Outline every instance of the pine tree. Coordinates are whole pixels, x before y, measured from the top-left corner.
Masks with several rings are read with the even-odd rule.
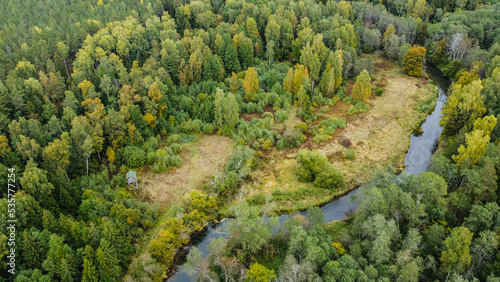
[[[244,38],[240,44],[239,51],[239,58],[243,69],[245,69],[252,66],[254,57],[253,44],[251,40],[247,38]]]
[[[95,260],[94,251],[92,247],[88,245],[86,245],[84,251],[83,271],[82,276],[82,282],[98,282],[99,280],[99,274],[95,266]]]
[[[41,266],[41,262],[42,258],[41,255],[41,251],[39,243],[35,241],[33,237],[26,231],[24,231],[23,234],[23,244],[22,251],[23,259],[26,263],[26,265],[30,268],[40,268]]]
[[[352,94],[353,99],[357,100],[362,101],[370,97],[371,93],[371,89],[370,78],[368,71],[364,70],[360,73],[356,79],[356,81],[353,87]]]
[[[100,242],[100,245],[96,253],[96,259],[98,266],[98,270],[101,281],[116,281],[120,279],[121,275],[121,270],[117,256],[116,251],[110,244],[106,239],[102,238]]]
[[[423,61],[425,56],[426,50],[424,47],[418,46],[420,47],[414,46],[409,50],[408,50],[403,59],[403,69],[411,76],[422,76],[422,69]]]

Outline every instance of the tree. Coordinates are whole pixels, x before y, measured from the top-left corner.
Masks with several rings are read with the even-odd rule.
[[[442,117],[440,121],[440,125],[443,126],[443,134],[446,136],[453,136],[464,126],[474,120],[483,115],[486,111],[481,93],[483,87],[480,80],[476,80],[467,85],[455,84],[452,90],[452,92],[442,110]]]
[[[24,190],[35,199],[40,202],[46,202],[51,195],[54,188],[54,186],[48,181],[47,174],[43,169],[38,168],[38,166],[34,160],[30,159],[25,167],[25,171],[22,176],[20,180]]]
[[[294,77],[293,68],[289,68],[289,69],[285,78],[283,82],[283,89],[284,91],[293,93],[293,81]]]
[[[470,246],[472,241],[473,235],[468,228],[464,227],[457,227],[452,230],[450,235],[444,240],[445,250],[443,251],[440,259],[442,263],[443,270],[449,274],[452,273],[462,274],[469,267],[472,257],[470,254]]]
[[[257,38],[259,37],[259,33],[255,19],[251,17],[248,17],[246,23],[246,28],[247,34],[250,38],[254,37]]]
[[[426,50],[424,47],[420,46],[414,46],[409,50],[408,50],[403,59],[403,70],[404,70],[411,76],[417,76],[417,77],[422,75],[422,69],[423,61],[425,56]]]
[[[371,86],[370,81],[371,79],[368,72],[364,69],[356,79],[356,81],[353,87],[352,94],[351,94],[354,100],[355,99],[359,101],[362,101],[370,97],[371,93]]]
[[[22,251],[23,259],[26,264],[29,268],[41,268],[42,256],[40,245],[39,243],[35,241],[33,237],[26,231],[24,231],[23,234],[23,242]]]
[[[259,89],[258,80],[258,75],[254,68],[248,68],[245,75],[243,83],[243,87],[245,91],[246,94],[251,93],[257,93],[258,89]]]
[[[266,47],[266,56],[268,60],[268,66],[270,67],[272,62],[274,61],[275,53],[275,45],[276,45],[275,41],[269,41]]]
[[[253,64],[254,55],[253,44],[251,40],[247,38],[243,38],[241,41],[239,49],[239,56],[242,67],[245,69],[252,66]]]
[[[268,282],[275,278],[276,276],[274,270],[267,269],[265,266],[258,264],[260,263],[255,263],[253,264],[252,264],[247,272],[247,276],[245,280],[245,281],[264,282]]]
[[[296,169],[296,173],[298,177],[299,181],[308,182],[314,181],[316,179],[316,175],[319,174],[328,163],[328,159],[322,154],[316,150],[312,151],[306,150],[300,150],[297,155],[297,162],[299,165]]]
[[[327,163],[322,169],[316,176],[316,178],[313,184],[318,187],[331,189],[334,190],[342,187],[344,181],[344,177],[341,171],[336,168],[331,164]]]
[[[432,55],[432,61],[437,65],[438,65],[445,62],[444,61],[446,58],[446,39],[443,38],[442,40],[438,42],[437,46],[436,46]]]
[[[50,171],[55,174],[59,176],[66,176],[66,170],[70,164],[70,155],[69,151],[70,147],[68,140],[70,140],[69,134],[66,132],[64,132],[60,139],[56,139],[44,148],[43,152],[44,166]]]
[[[240,83],[238,78],[234,72],[232,72],[232,75],[230,79],[230,90],[232,93],[236,93],[240,88]]]
[[[302,49],[300,59],[301,64],[305,65],[306,66],[309,73],[309,75],[312,80],[311,91],[315,90],[314,89],[314,84],[316,80],[318,82],[321,65],[321,63],[319,59],[318,54],[314,54],[312,48],[309,44],[309,43]]]
[[[224,62],[225,68],[228,73],[234,72],[238,73],[241,69],[241,67],[238,58],[238,53],[234,45],[230,43],[229,42],[226,48],[224,58]]]
[[[120,279],[121,275],[121,269],[119,265],[119,261],[116,254],[116,250],[110,244],[106,239],[102,238],[100,242],[100,245],[96,252],[96,259],[98,266],[98,270],[100,278],[100,281],[116,281]]]
[[[239,120],[239,106],[234,95],[230,92],[229,92],[224,99],[223,105],[224,119],[225,123],[229,128],[230,130],[234,130],[235,127]]]

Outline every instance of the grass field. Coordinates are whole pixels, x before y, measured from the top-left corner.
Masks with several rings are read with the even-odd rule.
[[[277,212],[284,212],[297,209],[304,209],[310,206],[326,203],[335,197],[339,196],[368,181],[373,177],[374,173],[391,165],[401,171],[404,167],[404,156],[409,147],[411,134],[421,123],[425,118],[427,113],[417,110],[421,105],[427,103],[433,109],[437,95],[434,85],[427,83],[421,79],[407,76],[398,65],[381,58],[375,58],[375,69],[371,84],[386,90],[381,96],[372,95],[367,102],[371,109],[365,113],[347,115],[348,105],[341,101],[331,108],[323,119],[331,117],[345,117],[347,121],[347,127],[343,129],[338,129],[332,139],[326,142],[317,144],[308,139],[300,148],[282,151],[275,150],[265,155],[258,163],[258,169],[251,174],[251,180],[243,188],[243,199],[247,199],[257,194],[265,194],[273,196]],[[332,191],[314,187],[309,183],[298,182],[295,173],[296,162],[295,157],[298,149],[317,149],[325,155],[333,165],[344,173],[346,184],[344,188],[338,191]],[[356,156],[354,160],[345,159],[345,149],[340,142],[345,138],[351,139],[352,144],[351,148],[355,151]],[[348,84],[348,93],[350,93],[353,84],[352,80]]]
[[[161,209],[166,210],[170,204],[180,199],[194,189],[201,188],[202,184],[218,170],[220,171],[231,156],[233,151],[233,143],[232,139],[222,136],[215,135],[203,136],[183,145],[183,151],[181,155],[183,162],[182,166],[165,173],[153,173],[148,166],[138,171],[139,188],[138,193],[138,197],[143,200],[158,205]]]

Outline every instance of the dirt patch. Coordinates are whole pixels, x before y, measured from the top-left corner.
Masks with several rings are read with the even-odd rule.
[[[386,60],[377,60],[374,65],[376,68],[385,70],[389,70],[393,69],[395,65],[391,62]]]
[[[261,114],[257,113],[249,114],[247,113],[242,115],[242,119],[243,119],[248,122],[252,121],[255,118],[261,118],[262,116]]]
[[[153,173],[148,167],[138,171],[139,187],[138,197],[151,203],[159,205],[163,209],[173,202],[192,190],[198,188],[216,171],[220,171],[233,153],[233,142],[230,138],[214,135],[209,136],[205,136],[195,142],[185,144],[181,155],[184,163],[181,167],[165,173]]]

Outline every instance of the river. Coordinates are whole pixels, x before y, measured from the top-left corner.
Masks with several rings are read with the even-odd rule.
[[[416,175],[426,171],[432,156],[437,147],[442,128],[439,124],[441,116],[441,110],[447,99],[446,92],[450,84],[449,80],[444,77],[439,69],[432,65],[426,64],[425,70],[433,80],[439,92],[436,104],[433,112],[429,115],[421,126],[423,133],[420,135],[411,134],[411,143],[405,158],[405,169],[403,173],[407,173]],[[364,188],[362,186],[351,191],[347,194],[320,207],[325,216],[325,221],[330,222],[336,220],[342,220],[346,214],[356,209],[356,204],[351,201],[351,197]],[[209,244],[213,239],[225,236],[224,232],[218,230],[225,230],[227,224],[227,220],[222,222],[208,225],[203,231],[195,236],[186,248],[197,247],[201,253],[203,257],[207,257],[210,253],[208,248]],[[180,268],[175,273],[168,281],[175,282],[196,281],[196,277],[191,277]],[[291,216],[288,214],[284,214],[279,216],[279,222],[282,223]],[[305,215],[307,211],[302,211],[299,213]]]

